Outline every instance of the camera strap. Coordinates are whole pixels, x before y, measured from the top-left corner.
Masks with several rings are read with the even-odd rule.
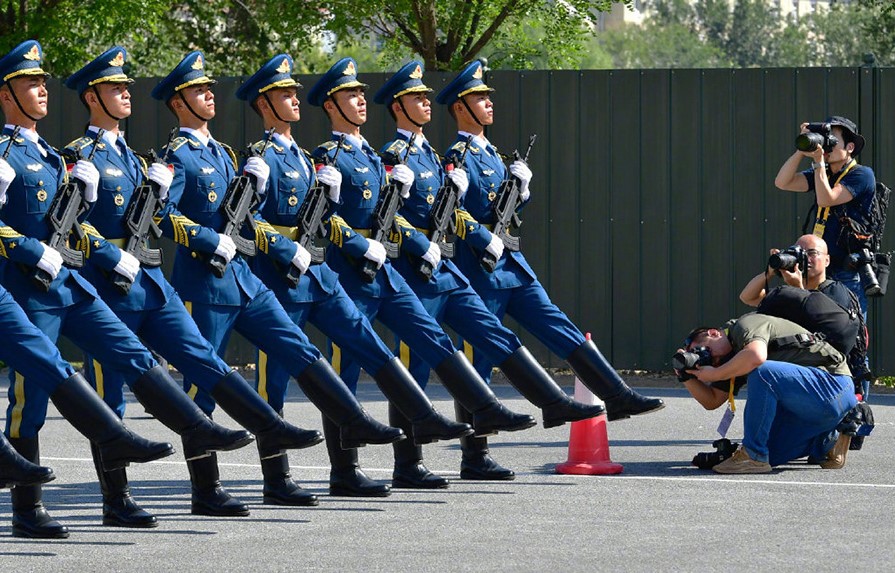
[[[812,234],[818,237],[823,237],[824,231],[831,211],[831,207],[825,207],[821,208],[818,206],[817,216],[815,222]],[[847,173],[857,166],[857,161],[853,158],[844,169],[840,171],[835,181],[831,187],[835,187]]]

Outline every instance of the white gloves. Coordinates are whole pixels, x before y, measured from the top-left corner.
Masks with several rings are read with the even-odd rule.
[[[167,198],[169,189],[173,180],[173,172],[168,166],[161,163],[152,163],[148,169],[148,176],[150,180],[159,185],[159,197],[163,202]]]
[[[384,264],[387,255],[385,247],[380,242],[369,239],[367,239],[368,247],[364,255],[365,258],[374,262],[377,264],[377,268],[379,268]]]
[[[228,264],[236,254],[236,247],[234,242],[230,236],[218,233],[219,242],[215,250],[214,254],[224,258]]]
[[[256,178],[256,192],[261,193],[266,189],[266,184],[270,174],[270,166],[260,157],[255,156],[247,159],[244,169],[245,173],[252,175]]]
[[[61,254],[51,247],[42,244],[44,251],[37,263],[37,267],[49,274],[54,279],[56,278],[62,268],[63,260]]]
[[[317,178],[320,183],[326,187],[328,199],[338,204],[340,197],[340,189],[342,181],[342,173],[334,166],[328,165],[320,168],[317,172]]]
[[[311,253],[300,244],[297,242],[293,242],[296,246],[296,252],[292,259],[291,264],[297,268],[302,275],[307,271],[311,263]]]
[[[464,169],[456,167],[447,173],[447,178],[458,188],[458,197],[461,201],[466,193],[469,185],[468,176]]]
[[[412,169],[403,164],[397,164],[393,166],[391,173],[391,177],[396,181],[401,184],[400,194],[402,198],[408,198],[410,194],[410,190],[415,178],[415,175]]]
[[[0,207],[6,203],[6,193],[9,186],[15,178],[16,174],[14,170],[5,159],[0,158]]]
[[[524,201],[528,200],[530,193],[529,186],[532,176],[532,172],[528,166],[522,160],[517,160],[510,164],[509,169],[510,173],[520,181],[520,198]]]
[[[140,264],[137,258],[125,251],[121,250],[120,252],[121,258],[114,268],[113,271],[127,278],[132,283],[135,281],[136,277],[140,270]]]
[[[81,181],[85,186],[83,199],[91,203],[97,201],[97,190],[100,178],[100,175],[93,163],[87,160],[81,159],[76,162],[71,171],[71,176]]]
[[[486,247],[486,251],[494,256],[496,260],[500,260],[504,251],[504,245],[502,240],[495,234],[491,233],[491,238],[490,242]]]
[[[441,250],[439,246],[434,242],[430,242],[427,252],[422,255],[422,259],[429,263],[433,269],[437,267],[441,260]]]

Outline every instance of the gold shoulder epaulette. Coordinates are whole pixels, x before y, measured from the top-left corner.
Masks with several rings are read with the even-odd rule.
[[[407,142],[401,139],[398,139],[393,142],[386,148],[385,153],[393,155],[397,157],[401,154],[404,153],[408,146]]]
[[[178,136],[171,142],[170,147],[171,151],[176,151],[186,143],[189,139],[184,136]]]
[[[65,146],[66,149],[70,149],[77,152],[81,151],[93,142],[93,138],[83,136],[79,138],[74,140]]]

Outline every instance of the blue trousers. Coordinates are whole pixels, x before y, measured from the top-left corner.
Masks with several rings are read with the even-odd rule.
[[[198,387],[207,392],[211,390],[231,369],[215,351],[214,347],[204,338],[177,294],[170,294],[167,303],[160,308],[138,311],[116,310],[116,315],[152,349],[167,360]],[[103,368],[102,364],[88,354],[85,358],[85,375],[106,403],[123,418],[125,410],[125,401],[123,391],[125,377],[113,369]]]
[[[767,361],[749,374],[747,383],[748,393],[744,416],[744,446],[752,459],[769,462],[773,467],[804,456],[825,457],[839,436],[835,429],[846,413],[856,405],[853,382],[849,376],[834,376],[819,368],[801,366],[785,362]]]
[[[259,349],[274,358],[286,367],[290,375],[297,377],[311,364],[323,357],[288,315],[270,289],[264,289],[252,300],[246,299],[242,306],[228,306],[191,302],[185,303],[201,334],[211,345],[218,356],[223,356],[232,330],[238,332]],[[200,408],[208,414],[214,411],[215,404],[209,393],[185,374],[184,387]]]
[[[507,289],[490,289],[477,291],[487,310],[499,319],[508,314],[546,346],[552,352],[564,360],[585,342],[585,337],[566,315],[550,300],[549,296],[539,281],[535,280],[526,285]],[[486,380],[490,380],[491,370],[496,364],[483,352],[473,352],[473,364],[481,376]],[[464,340],[464,345],[468,355],[470,346]],[[475,347],[475,341],[470,344]]]
[[[502,324],[500,320],[487,308],[482,300],[470,286],[437,293],[416,293],[425,310],[438,322],[448,325],[465,341],[465,351],[473,362],[481,353],[483,363],[499,365],[522,346],[516,335]],[[398,340],[398,351],[402,360],[417,381],[424,387],[430,375],[430,365],[411,349],[404,340]]]
[[[126,382],[133,382],[150,369],[157,366],[157,362],[141,343],[135,334],[122,323],[103,301],[90,296],[65,308],[38,310],[28,312],[28,318],[54,344],[60,336],[65,336],[87,353],[94,356],[107,367],[120,372]],[[35,437],[46,419],[48,394],[37,382],[30,383],[27,371],[10,370],[9,407],[7,413],[7,433],[12,437]]]
[[[846,286],[851,291],[856,294],[866,323],[867,317],[868,300],[860,280],[860,275],[855,271],[848,269],[844,269],[831,274],[830,278],[840,282]],[[864,380],[862,383],[862,393],[864,400],[867,400],[870,388],[870,380]]]
[[[377,334],[366,317],[358,309],[341,286],[337,285],[336,291],[329,297],[323,300],[301,303],[288,302],[283,305],[290,319],[300,328],[304,328],[308,322],[320,330],[344,356],[349,356],[369,373],[375,374],[393,358],[393,354]],[[260,395],[277,411],[282,409],[290,375],[289,369],[279,361],[268,357],[265,352],[259,351],[257,362],[257,388]],[[350,382],[345,380],[352,392],[356,393],[357,379]]]

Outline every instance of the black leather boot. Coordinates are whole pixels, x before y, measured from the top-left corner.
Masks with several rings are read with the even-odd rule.
[[[471,426],[452,421],[435,410],[433,405],[407,369],[397,357],[393,358],[373,376],[379,387],[390,403],[402,414],[402,419],[412,422],[401,427],[406,435],[413,435],[415,444],[425,444],[440,440],[456,439],[474,433]]]
[[[131,528],[154,528],[158,526],[157,518],[139,507],[130,492],[125,467],[109,471],[103,470],[100,452],[97,446],[91,442],[91,451],[98,477],[103,499],[103,525]]]
[[[609,422],[659,410],[665,407],[665,403],[661,399],[645,397],[632,389],[623,381],[616,371],[603,356],[592,340],[587,340],[576,349],[566,360],[583,384],[605,403]]]
[[[174,451],[173,446],[166,442],[154,442],[140,437],[127,428],[113,411],[106,405],[87,381],[80,373],[76,373],[59,386],[50,397],[59,412],[82,434],[98,447],[104,469],[108,471],[124,467],[130,463],[147,462],[173,455]]]
[[[263,503],[271,505],[298,506],[317,506],[319,501],[316,495],[300,487],[292,478],[289,465],[288,456],[285,452],[280,455],[260,460],[264,480],[263,491]]]
[[[460,475],[461,479],[473,480],[506,481],[515,480],[514,472],[496,462],[490,455],[486,437],[471,436],[460,439],[460,443],[462,452],[461,469]],[[472,419],[472,414],[459,403],[455,403],[456,413],[459,421],[466,421]]]
[[[389,404],[389,423],[393,426],[402,428],[408,436],[414,438],[401,441],[393,444],[395,461],[392,479],[392,488],[421,489],[444,489],[448,487],[448,483],[446,479],[431,472],[423,463],[422,447],[416,441],[411,422],[393,405]],[[470,432],[465,435],[473,433],[470,427]]]
[[[340,439],[340,427],[323,415],[323,429],[331,465],[329,492],[331,496],[358,497],[388,497],[390,493],[390,486],[371,480],[359,467],[357,449],[345,449]]]
[[[472,412],[472,418],[466,422],[472,422],[476,436],[485,436],[495,434],[499,431],[514,431],[526,429],[536,425],[535,419],[529,415],[514,413],[504,406],[478,374],[463,353],[458,351],[437,365],[434,369],[442,382],[454,398],[468,410]]]
[[[40,484],[14,487],[11,491],[12,511],[12,533],[13,537],[46,539],[53,538],[68,538],[69,534],[67,528],[52,518],[48,513],[42,503],[42,488]],[[39,440],[36,436],[29,438],[10,438],[10,443],[21,456],[32,463],[38,464],[40,459],[39,450]]]
[[[34,485],[46,483],[56,478],[52,469],[34,464],[20,455],[7,440],[4,434],[0,431],[0,488]]]
[[[537,361],[526,347],[522,346],[518,349],[506,360],[498,366],[512,384],[528,401],[542,409],[545,429],[571,422],[590,418],[606,413],[602,405],[589,405],[577,402],[567,395]]]
[[[191,492],[191,513],[195,515],[236,517],[249,515],[249,509],[246,505],[228,493],[221,485],[216,453],[212,453],[206,457],[187,461],[188,468],[192,485]]]
[[[228,451],[243,447],[253,441],[252,434],[243,430],[231,430],[215,423],[199,408],[170,376],[166,368],[159,365],[147,371],[130,385],[133,394],[149,413],[167,427],[180,435],[183,443],[185,460],[189,461],[203,457],[214,451]]]
[[[255,435],[262,463],[266,459],[280,457],[283,450],[307,448],[323,442],[323,437],[318,431],[299,428],[286,422],[260,396],[238,372],[232,371],[217,383],[210,393],[220,407],[238,423]]]
[[[373,419],[361,406],[355,397],[326,360],[321,358],[306,368],[296,379],[301,389],[312,403],[327,417],[340,427],[341,448],[351,449],[370,444],[388,444],[405,438],[403,432],[399,429],[386,426]]]

